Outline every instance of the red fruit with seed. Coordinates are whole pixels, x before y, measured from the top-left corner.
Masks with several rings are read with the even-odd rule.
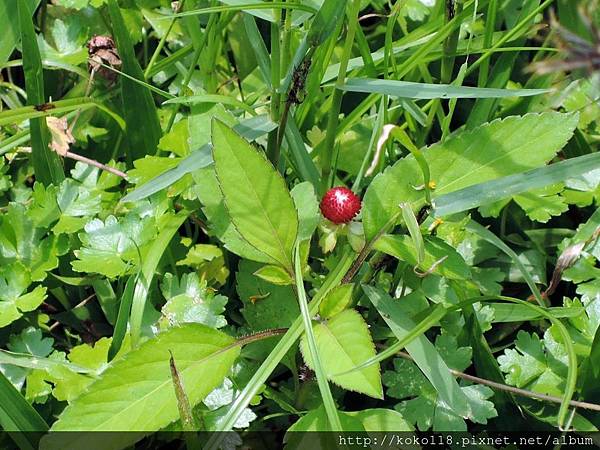
[[[358,214],[361,208],[361,201],[359,197],[354,194],[351,190],[345,187],[334,187],[326,192],[320,204],[321,211],[324,217],[336,224],[348,223]]]

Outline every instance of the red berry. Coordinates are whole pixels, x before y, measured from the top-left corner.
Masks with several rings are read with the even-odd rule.
[[[348,223],[358,214],[361,208],[361,201],[359,197],[354,194],[351,190],[345,187],[334,187],[326,192],[320,204],[320,208],[323,216],[335,224]]]

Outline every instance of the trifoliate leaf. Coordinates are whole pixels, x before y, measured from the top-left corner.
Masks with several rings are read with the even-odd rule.
[[[201,282],[196,273],[186,273],[179,279],[168,272],[164,277],[161,287],[162,292],[167,301],[162,310],[163,318],[160,326],[165,328],[186,323],[200,323],[213,328],[221,328],[227,324],[226,320],[223,315],[227,298],[216,294],[207,288],[205,281]]]
[[[82,393],[88,385],[94,381],[94,377],[84,375],[73,371],[63,365],[57,365],[45,371],[45,379],[53,383],[54,387],[53,392],[53,396],[57,399],[63,401],[72,401]],[[92,369],[98,374],[102,372],[108,366],[107,362],[108,350],[111,344],[112,338],[102,338],[91,346],[87,344],[78,345],[72,348],[68,356],[68,361],[86,369]],[[64,353],[60,352],[55,352],[49,357],[63,362],[67,360]],[[128,351],[128,345],[123,345],[117,357]]]
[[[9,340],[8,347],[12,352],[28,354],[43,357],[47,356],[52,352],[53,348],[54,339],[47,337],[44,338],[40,329],[32,327],[29,327],[22,330],[19,335],[11,335]]]
[[[456,337],[448,334],[441,334],[436,338],[435,345],[437,347],[440,354],[448,366],[450,368],[458,371],[462,371],[471,365],[472,349],[469,347],[458,347],[457,341]]]

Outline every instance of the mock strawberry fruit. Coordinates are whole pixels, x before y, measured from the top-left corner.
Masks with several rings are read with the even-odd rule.
[[[326,192],[320,204],[321,211],[324,217],[336,224],[348,223],[358,214],[361,208],[361,201],[359,197],[354,194],[351,190],[345,187],[334,187]]]

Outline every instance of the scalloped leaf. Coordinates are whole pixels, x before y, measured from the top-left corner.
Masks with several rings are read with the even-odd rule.
[[[379,364],[374,364],[357,371],[345,373],[376,355],[375,348],[367,325],[362,317],[356,310],[349,309],[343,311],[327,321],[313,325],[313,330],[322,364],[328,378],[334,383],[346,389],[362,393],[378,399],[383,399],[380,369]],[[305,361],[309,367],[313,367],[305,336],[302,337],[300,348]]]

